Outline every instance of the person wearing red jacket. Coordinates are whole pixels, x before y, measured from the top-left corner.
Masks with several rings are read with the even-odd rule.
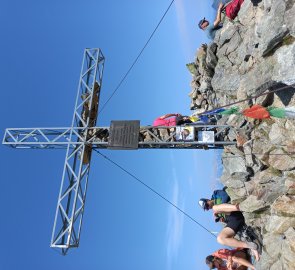
[[[232,250],[226,249],[220,249],[213,253],[213,254],[206,257],[206,263],[209,267],[209,269],[228,270],[246,270],[249,268],[253,270],[255,270],[255,268],[251,262],[250,262],[247,254],[245,249],[241,249],[237,248]]]

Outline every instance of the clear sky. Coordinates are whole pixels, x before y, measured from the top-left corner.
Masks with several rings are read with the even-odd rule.
[[[212,236],[148,190],[98,155],[93,155],[80,247],[71,251],[65,258],[53,251],[49,246],[65,155],[65,150],[15,150],[1,145],[0,150],[1,168],[0,173],[1,231],[0,270],[38,269],[110,269],[147,270],[206,269],[204,258],[219,247]],[[0,15],[1,42],[0,57],[2,103],[0,107],[1,138],[6,127],[59,127],[69,126],[71,122],[84,48],[100,47],[106,58],[101,103],[105,102],[119,82],[157,24],[171,0],[114,1],[88,0],[40,1],[3,0]],[[207,40],[204,34],[197,27],[197,23],[202,16],[213,17],[210,0],[176,0],[140,59],[117,93],[99,116],[98,125],[108,126],[111,120],[141,120],[142,125],[151,124],[155,117],[168,113],[189,114],[190,100],[188,96],[191,77],[184,64],[193,61],[196,49]],[[102,151],[108,156],[162,194],[212,231],[219,231],[220,227],[215,225],[211,213],[205,213],[196,205],[199,197],[208,197],[218,184],[219,156],[216,152],[197,150],[139,150],[135,151]]]

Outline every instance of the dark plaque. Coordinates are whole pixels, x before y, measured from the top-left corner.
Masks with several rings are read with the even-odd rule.
[[[138,120],[134,120],[130,121],[111,121],[110,132],[108,146],[109,149],[123,150],[127,150],[138,149],[139,132],[140,128],[140,121]]]

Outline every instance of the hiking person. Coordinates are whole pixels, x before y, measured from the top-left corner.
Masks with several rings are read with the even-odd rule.
[[[219,249],[211,255],[207,256],[205,261],[208,267],[209,265],[209,269],[228,270],[246,270],[249,268],[255,270],[255,268],[251,262],[251,258],[250,257],[247,253],[247,249],[235,249],[231,250],[227,249]]]
[[[190,118],[189,116],[183,116],[180,114],[166,114],[164,115],[159,117],[154,120],[153,125],[154,126],[171,126],[182,125],[187,123],[191,123],[193,122]]]
[[[240,241],[234,238],[237,233],[246,225],[244,217],[242,213],[239,208],[239,205],[235,205],[228,203],[222,203],[218,204],[218,202],[222,202],[222,198],[218,201],[216,200],[200,199],[199,204],[203,209],[207,211],[211,209],[213,210],[216,222],[221,221],[225,223],[226,225],[221,231],[217,237],[218,243],[236,248],[248,248],[252,250],[253,254],[258,261],[259,257],[258,249],[260,249],[259,243],[252,242]]]
[[[243,4],[244,0],[233,0],[224,7],[224,3],[220,3],[217,11],[216,18],[213,24],[210,25],[209,21],[204,17],[198,24],[199,28],[205,31],[206,31],[208,38],[213,40],[215,37],[216,31],[221,28],[222,28],[221,18],[221,14],[224,9],[226,15],[230,20],[234,20],[237,16],[242,4]]]

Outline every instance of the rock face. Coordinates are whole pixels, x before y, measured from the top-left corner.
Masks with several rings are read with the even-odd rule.
[[[237,18],[233,21],[228,21],[225,17],[224,26],[217,32],[214,42],[199,49],[194,63],[196,70],[191,84],[192,88],[191,96],[192,100],[191,109],[207,110],[245,99],[249,99],[237,105],[243,109],[254,104],[280,107],[295,106],[295,0],[245,0]],[[224,169],[221,182],[228,187],[228,192],[234,203],[239,203],[247,224],[253,227],[263,240],[263,249],[261,259],[256,265],[256,270],[295,269],[295,120],[275,118],[268,119],[263,121],[250,119],[236,115],[222,117],[218,123],[233,125],[236,129],[236,133],[227,134],[226,140],[237,140],[236,146],[226,147],[222,156],[222,161]],[[261,94],[273,91],[284,87],[281,91],[260,96],[259,98],[250,98]],[[207,98],[205,106],[200,102]]]

